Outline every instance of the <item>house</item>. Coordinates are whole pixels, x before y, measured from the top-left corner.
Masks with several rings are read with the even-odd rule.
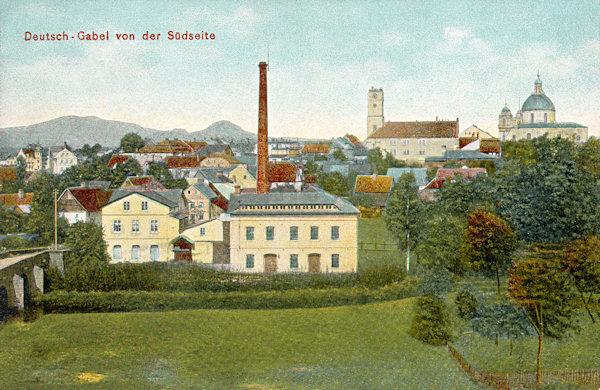
[[[214,145],[205,145],[198,149],[197,152],[198,156],[203,157],[208,157],[214,154],[225,154],[233,158],[234,154],[229,145],[223,144],[216,144]]]
[[[439,157],[429,157],[425,159],[425,166],[433,168],[440,168],[444,166],[447,162],[456,162],[479,161],[496,161],[498,157],[490,154],[486,154],[475,150],[468,150],[463,149],[459,150],[449,150],[445,152],[443,156]]]
[[[183,191],[184,197],[186,198],[189,216],[189,224],[191,225],[208,220],[214,219],[224,211],[212,202],[220,196],[212,189],[208,183],[201,181],[190,186]]]
[[[122,189],[137,190],[165,190],[165,187],[156,180],[155,180],[153,176],[128,176],[122,184],[120,188]]]
[[[395,184],[399,182],[402,175],[407,174],[412,174],[415,178],[415,185],[420,188],[424,187],[428,183],[427,174],[427,168],[416,168],[407,167],[403,168],[389,168],[385,176],[389,176],[393,178],[393,183]]]
[[[338,272],[355,272],[357,265],[357,236],[358,210],[346,200],[330,194],[315,186],[311,185],[301,192],[275,192],[232,195],[229,203],[228,214],[230,218],[230,267],[231,271],[252,273],[309,272],[313,273]]]
[[[19,214],[30,214],[33,200],[33,193],[24,193],[23,190],[19,190],[18,193],[0,194],[0,206],[6,208]]]
[[[17,155],[17,159],[22,159],[25,163],[26,172],[31,172],[42,171],[43,167],[42,149],[41,145],[37,144],[20,150]]]
[[[186,154],[190,154],[195,152],[194,147],[184,141],[177,139],[169,140],[171,139],[166,139],[156,144],[150,144],[146,145],[138,150],[137,153],[142,154],[165,154],[169,155]]]
[[[173,238],[177,237],[186,224],[187,214],[187,208],[181,189],[165,190],[127,190],[120,189],[114,190],[107,204],[102,207],[102,224],[104,240],[107,244],[111,263],[130,262],[169,261],[175,259],[175,255],[170,245]]]
[[[224,269],[229,269],[230,258],[229,249],[229,222],[218,219],[206,220],[189,227],[171,241],[171,245],[174,255],[174,261],[186,261],[190,262],[216,265],[222,265]]]
[[[234,186],[238,186],[242,189],[251,188],[256,188],[256,184],[255,173],[253,175],[245,164],[241,164],[228,171],[228,178],[233,182]]]
[[[484,168],[440,168],[437,172],[435,177],[430,181],[426,187],[426,189],[440,189],[443,185],[446,180],[450,180],[452,181],[456,179],[456,176],[460,176],[462,179],[467,180],[471,179],[479,175],[486,175],[488,171]]]
[[[394,158],[402,160],[423,162],[428,157],[434,157],[443,155],[446,150],[453,150],[458,149],[459,120],[455,121],[446,120],[406,122],[387,122],[380,128],[376,130],[368,136],[364,143],[369,149],[380,148],[384,154],[389,152]]]
[[[229,168],[241,163],[230,155],[226,153],[214,153],[209,156],[204,158],[200,162],[200,166],[210,168]]]
[[[80,221],[85,222],[91,222],[100,226],[102,221],[101,212],[102,207],[108,203],[113,191],[98,187],[83,187],[73,187],[65,189],[58,199],[57,202],[58,215],[67,219],[70,225]]]
[[[107,162],[107,167],[113,169],[119,164],[125,163],[125,162],[131,158],[131,156],[129,155],[112,155],[108,163]]]
[[[307,142],[303,147],[301,152],[303,159],[311,161],[315,159],[315,157],[321,156],[322,157],[327,157],[331,150],[332,142]]]
[[[47,170],[54,174],[61,174],[67,169],[78,164],[78,157],[70,149],[65,146],[61,147],[49,148],[48,153],[48,157]]]
[[[373,207],[380,208],[384,208],[386,204],[393,185],[393,177],[389,176],[379,176],[375,174],[371,175],[360,175],[356,177],[356,179],[353,191],[353,195],[360,195],[369,198]]]
[[[501,142],[499,138],[493,137],[490,133],[486,132],[474,125],[472,125],[460,134],[459,139],[459,150],[469,150],[487,154],[493,156],[500,156]]]

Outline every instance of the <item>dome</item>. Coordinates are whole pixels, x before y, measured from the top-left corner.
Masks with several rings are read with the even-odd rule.
[[[500,115],[508,115],[512,116],[512,114],[510,110],[507,106],[504,106],[502,110]]]
[[[551,100],[544,94],[531,94],[525,101],[522,106],[521,110],[524,111],[547,110],[551,111],[555,111],[555,108]]]

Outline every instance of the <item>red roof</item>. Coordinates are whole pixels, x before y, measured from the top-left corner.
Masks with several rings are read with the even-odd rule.
[[[501,143],[499,139],[493,138],[495,139],[481,139],[480,142],[480,152],[489,154],[490,153],[500,153],[501,147]]]
[[[331,143],[306,143],[302,149],[302,153],[325,154],[329,153],[331,147]]]
[[[378,175],[365,176],[359,175],[361,176],[357,176],[354,191],[362,193],[388,193],[391,189],[393,182],[393,177],[389,176],[376,176]]]
[[[187,143],[178,139],[170,140],[166,139],[158,143],[150,145],[146,145],[138,150],[138,153],[160,153],[179,154],[192,153],[195,149]]]
[[[477,138],[471,137],[460,137],[459,140],[459,149],[461,149],[464,147],[477,140]]]
[[[121,186],[121,188],[133,188],[133,187],[141,189],[150,190],[163,190],[166,188],[159,183],[159,182],[155,180],[153,176],[137,176],[133,177],[128,177]]]
[[[113,168],[114,168],[115,165],[126,162],[132,156],[117,155],[113,155],[109,161],[107,165],[108,167]]]
[[[204,158],[199,158],[195,156],[168,156],[165,161],[168,168],[172,169],[173,168],[195,168],[199,166],[199,160]]]
[[[267,169],[267,179],[269,183],[278,182],[296,182],[296,173],[297,169],[296,166],[289,162],[280,162],[278,163],[269,163]]]
[[[367,138],[458,138],[458,133],[459,125],[458,121],[451,121],[397,122],[386,122],[383,127],[377,130]]]
[[[220,208],[225,211],[228,209],[228,201],[217,189],[212,183],[209,183],[209,187],[217,194],[217,198],[212,199],[211,202]]]
[[[356,146],[360,146],[361,144],[360,140],[355,136],[350,134],[346,134],[345,137]]]
[[[81,205],[86,211],[91,212],[100,210],[103,206],[107,204],[111,196],[112,191],[108,190],[104,190],[100,188],[71,188],[67,190],[73,195],[73,196]]]
[[[3,167],[0,167],[0,182],[2,182],[6,180],[16,180],[17,178],[16,171],[16,167],[14,166],[7,166]]]
[[[34,193],[24,193],[20,199],[17,193],[11,193],[9,194],[0,194],[0,205],[7,206],[14,206],[31,205],[33,198]]]

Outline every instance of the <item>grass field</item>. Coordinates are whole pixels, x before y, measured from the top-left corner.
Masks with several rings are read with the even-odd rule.
[[[358,241],[366,243],[380,243],[390,245],[397,245],[397,239],[387,230],[383,217],[369,219],[361,218],[358,222]],[[358,250],[358,268],[365,268],[384,263],[405,264],[405,256],[401,250],[385,251],[363,250]]]
[[[81,382],[99,380],[84,387],[130,389],[128,388],[285,389],[462,389],[477,388],[459,370],[451,359],[445,347],[426,346],[406,335],[412,315],[412,299],[377,304],[319,309],[213,311],[215,310],[151,313],[48,315],[32,323],[9,322],[0,332],[0,388],[30,388],[59,389],[85,386]]]

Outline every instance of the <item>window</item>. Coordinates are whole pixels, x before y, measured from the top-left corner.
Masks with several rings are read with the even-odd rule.
[[[506,125],[506,120],[507,119],[503,118],[502,123],[504,125]]]
[[[113,259],[116,260],[120,260],[121,258],[121,246],[119,245],[115,245],[113,248]]]
[[[403,153],[405,155],[409,155],[409,150],[404,150]]]
[[[376,108],[377,106],[377,104],[373,104],[373,108]]]
[[[143,211],[147,211],[148,209],[148,202],[146,201],[142,201],[141,204],[141,210]]]
[[[119,220],[114,220],[113,223],[113,232],[120,232],[121,230],[121,221]]]
[[[310,231],[310,236],[311,240],[318,240],[318,226],[311,226]]]
[[[547,123],[548,119],[548,114],[546,113],[544,113],[544,122]]]
[[[531,119],[530,123],[534,123],[534,115],[532,112],[530,117]]]
[[[339,226],[332,226],[331,229],[331,239],[334,240],[339,240]]]
[[[132,247],[131,256],[131,260],[134,261],[138,261],[140,258],[140,247],[137,245],[133,245]]]
[[[153,261],[158,261],[159,257],[159,246],[157,245],[151,245],[150,250],[150,260]]]
[[[132,223],[132,233],[136,233],[139,232],[139,221],[137,220],[133,220]]]
[[[156,233],[158,230],[158,220],[151,220],[150,225],[150,232],[152,233]]]
[[[422,146],[426,145],[426,140],[422,139],[421,138],[418,142],[419,145]]]
[[[190,223],[191,223],[193,224],[195,220],[195,215],[191,214],[193,215],[190,215]]]
[[[527,139],[531,139],[531,133],[527,133]]]
[[[250,226],[246,227],[246,239],[247,241],[251,241],[254,240],[254,228],[253,226]]]
[[[425,151],[419,151],[419,155],[425,155]]]
[[[446,145],[442,145],[442,150],[446,150],[447,148],[447,146]]]
[[[124,201],[123,204],[123,210],[125,211],[129,211],[130,209],[130,202],[128,201]]]
[[[246,268],[254,268],[254,255],[252,254],[247,254],[246,257]]]
[[[202,236],[206,235],[205,234],[205,228],[200,228],[199,230],[199,234]]]
[[[298,267],[298,255],[296,254],[291,254],[290,257],[290,268],[295,269],[299,268]]]
[[[331,259],[331,267],[334,268],[339,268],[339,254],[332,254]]]
[[[516,140],[516,136],[514,134],[512,137],[512,140]]]
[[[290,236],[290,240],[298,240],[298,227],[296,226],[291,226],[290,229],[290,233],[289,231]]]
[[[267,226],[266,229],[266,240],[274,240],[274,227],[272,226]]]

